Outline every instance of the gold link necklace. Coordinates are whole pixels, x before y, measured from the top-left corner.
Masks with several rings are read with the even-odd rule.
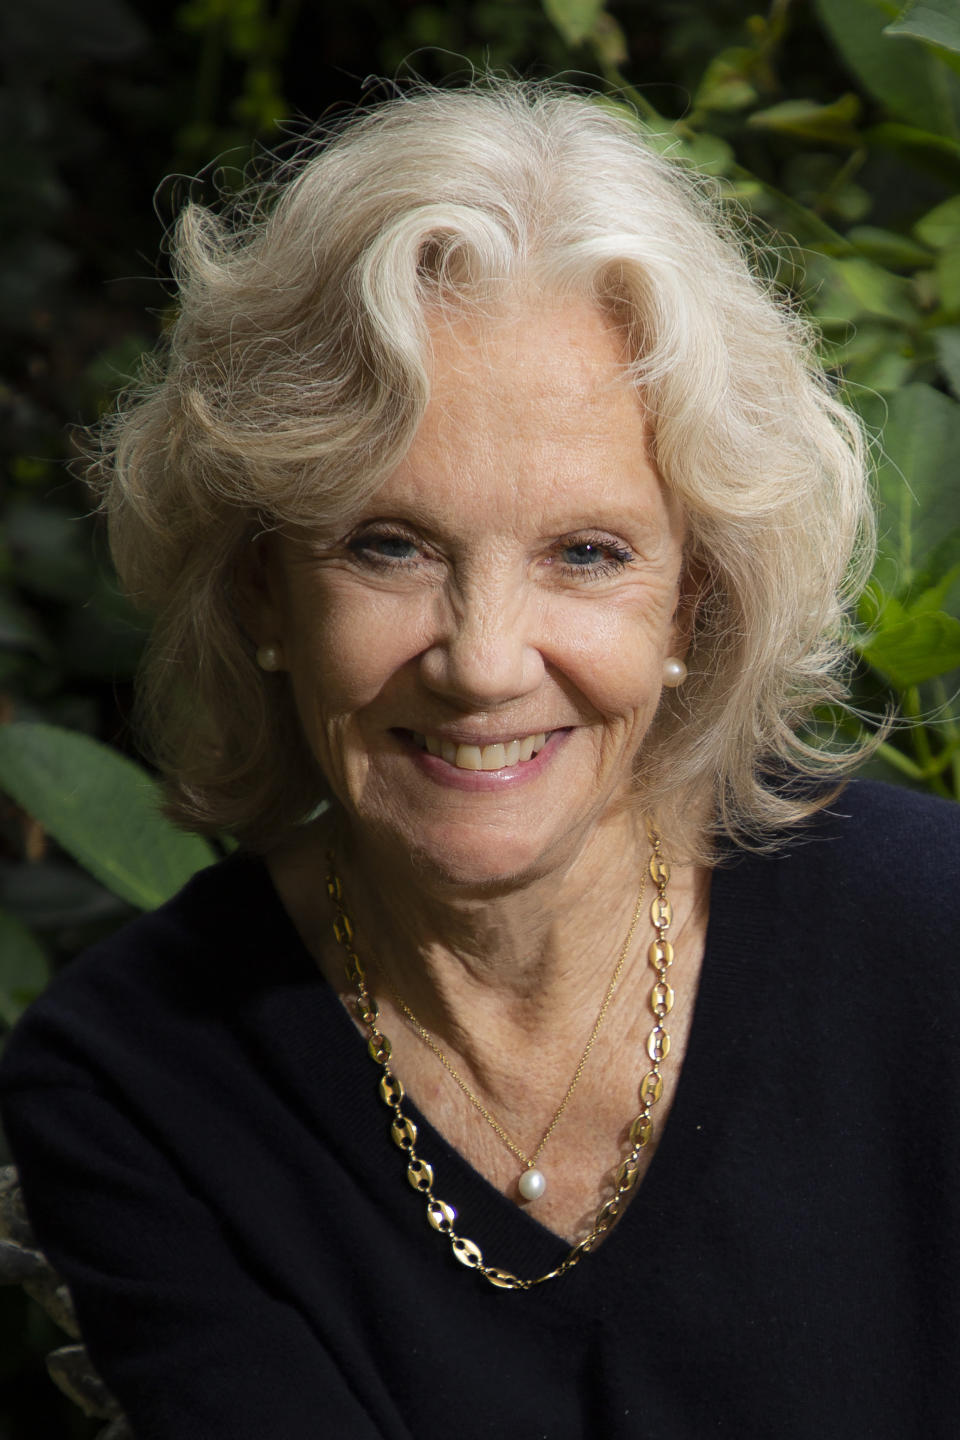
[[[332,932],[346,954],[345,973],[355,992],[359,1016],[368,1033],[367,1051],[380,1069],[379,1095],[392,1114],[391,1137],[405,1157],[408,1183],[426,1199],[427,1222],[449,1240],[455,1258],[467,1268],[478,1271],[494,1288],[525,1291],[566,1274],[614,1227],[638,1178],[642,1152],[650,1146],[653,1135],[652,1111],[662,1094],[661,1065],[669,1053],[670,1039],[663,1022],[673,1005],[674,993],[666,978],[673,961],[673,947],[665,937],[672,922],[672,909],[665,889],[670,877],[669,865],[662,855],[659,835],[651,829],[649,835],[652,850],[648,870],[657,890],[650,912],[656,938],[648,949],[648,960],[657,977],[648,1001],[655,1020],[645,1046],[650,1065],[640,1085],[641,1108],[629,1129],[630,1148],[615,1174],[613,1195],[601,1205],[588,1235],[572,1247],[552,1271],[527,1279],[486,1263],[478,1245],[455,1230],[457,1211],[434,1194],[434,1168],[416,1152],[417,1126],[403,1113],[404,1089],[390,1067],[392,1048],[389,1039],[379,1028],[379,1008],[368,987],[363,966],[353,947],[354,927],[343,905],[343,892],[332,851],[328,853],[327,891],[335,910]]]
[[[592,1030],[564,1096],[536,1147],[529,1156],[511,1139],[503,1126],[482,1103],[408,1005],[387,982],[387,988],[395,1003],[421,1039],[435,1055],[468,1099],[511,1152],[521,1161],[525,1168],[518,1181],[518,1189],[525,1200],[537,1200],[546,1190],[546,1180],[536,1163],[564,1113],[580,1079],[618,984],[640,915],[646,886],[647,874],[645,869],[627,934],[621,947],[615,967]]]

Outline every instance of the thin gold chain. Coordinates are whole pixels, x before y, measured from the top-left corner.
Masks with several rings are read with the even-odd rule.
[[[615,968],[590,1035],[565,1094],[537,1146],[529,1156],[510,1138],[503,1126],[482,1103],[408,1005],[387,982],[387,988],[394,1001],[421,1039],[435,1055],[465,1095],[507,1147],[528,1169],[532,1169],[563,1115],[576,1088],[603,1023],[621,976],[641,912],[647,877],[645,870],[627,934],[620,949]]]
[[[613,1195],[602,1204],[586,1237],[571,1248],[552,1271],[527,1279],[486,1263],[478,1245],[456,1231],[457,1211],[434,1194],[434,1168],[416,1153],[417,1127],[403,1112],[404,1089],[390,1067],[391,1043],[378,1027],[379,1009],[367,986],[365,971],[353,947],[354,927],[344,907],[342,885],[336,871],[333,852],[328,853],[327,891],[335,910],[332,932],[346,954],[345,973],[356,994],[358,1015],[368,1031],[368,1052],[381,1071],[379,1094],[392,1114],[391,1137],[407,1160],[406,1171],[409,1184],[426,1199],[427,1223],[449,1239],[454,1256],[467,1268],[478,1271],[495,1288],[525,1291],[566,1274],[615,1226],[628,1196],[637,1182],[643,1151],[651,1146],[653,1134],[652,1110],[662,1095],[661,1065],[669,1053],[670,1039],[663,1022],[674,1004],[674,993],[666,979],[673,960],[673,947],[665,937],[672,922],[672,909],[665,890],[671,874],[662,853],[659,835],[651,829],[649,872],[658,892],[649,909],[656,937],[648,949],[649,962],[657,977],[648,1001],[655,1023],[645,1044],[650,1065],[640,1085],[641,1108],[629,1129],[630,1148],[615,1174]]]

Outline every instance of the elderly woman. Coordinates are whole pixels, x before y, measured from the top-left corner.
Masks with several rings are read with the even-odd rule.
[[[104,467],[116,560],[128,591],[157,615],[143,695],[173,812],[189,828],[236,833],[240,851],[74,964],[27,1016],[5,1056],[4,1113],[39,1237],[70,1282],[92,1353],[143,1440],[478,1437],[943,1436],[956,1419],[958,1146],[943,1121],[957,1099],[957,888],[942,877],[960,856],[957,812],[899,790],[835,783],[847,763],[801,734],[815,705],[842,701],[843,613],[870,563],[859,430],[818,372],[803,325],[757,281],[696,182],[658,158],[628,120],[572,95],[506,84],[400,98],[353,120],[228,223],[192,206],[178,228],[179,316],[158,367],[109,432]]]

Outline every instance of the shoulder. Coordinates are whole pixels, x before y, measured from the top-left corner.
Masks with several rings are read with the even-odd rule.
[[[831,883],[844,889],[864,882],[872,892],[882,886],[916,892],[916,888],[935,893],[947,887],[960,862],[960,805],[889,784],[870,781],[853,781],[807,822],[797,827],[771,856],[772,870],[788,870],[798,881],[803,874],[818,882],[829,876]]]
[[[921,793],[899,786],[864,780],[855,780],[845,787],[837,799],[827,806],[817,818],[818,825],[831,837],[843,843],[854,844],[858,850],[867,848],[879,858],[886,854],[901,853],[904,844],[916,847],[924,859],[934,859],[941,854],[945,864],[960,854],[960,804]]]
[[[210,971],[217,970],[223,953],[236,953],[241,960],[251,943],[251,924],[255,931],[273,895],[265,867],[255,857],[239,854],[197,872],[177,894],[155,910],[144,912],[76,957],[53,983],[44,998],[84,986],[92,988],[110,978],[135,978],[142,984],[175,984],[178,976],[202,987]]]
[[[713,891],[725,926],[737,924],[744,913],[759,917],[764,932],[798,955],[804,945],[839,958],[868,955],[905,964],[922,949],[940,965],[957,954],[960,919],[960,805],[894,786],[870,781],[853,781],[825,807],[793,831],[781,847],[768,854],[739,854],[717,869]]]
[[[892,1064],[908,1045],[915,1074],[923,1070],[930,1086],[949,1069],[952,1084],[960,1084],[957,1045],[960,1039],[960,806],[888,785],[857,780],[794,832],[781,847],[768,853],[740,852],[718,867],[712,879],[706,968],[712,975],[712,996],[763,1015],[777,1036],[810,1034],[834,1068],[851,1055],[866,1074],[875,1063]],[[918,1027],[926,1036],[921,1046],[911,1043]]]
[[[209,1034],[274,977],[302,962],[294,934],[261,861],[240,854],[196,874],[178,894],[157,910],[141,915],[70,962],[28,1010],[7,1041],[0,1071],[0,1092],[22,1085],[68,1083],[74,1073],[96,1075],[121,1048],[128,1060],[138,1049],[156,1052],[173,1033]]]

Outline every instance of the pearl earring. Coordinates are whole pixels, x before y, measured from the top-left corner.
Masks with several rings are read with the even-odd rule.
[[[674,656],[668,656],[663,660],[662,675],[662,684],[668,688],[677,688],[686,680],[688,673],[687,666],[681,658]]]
[[[256,660],[261,669],[271,672],[281,669],[282,659],[280,647],[276,644],[265,644],[258,647],[256,651]]]

